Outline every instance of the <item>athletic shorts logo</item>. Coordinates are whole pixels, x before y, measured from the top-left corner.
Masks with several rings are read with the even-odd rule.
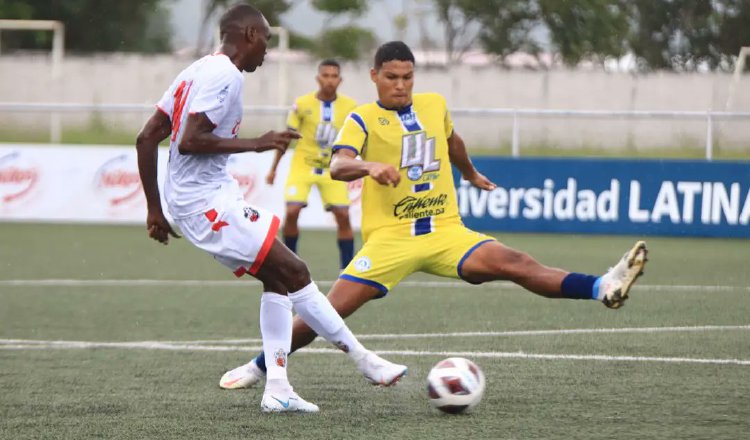
[[[371,269],[372,265],[371,261],[368,257],[364,256],[362,256],[357,259],[354,263],[354,268],[359,272],[364,272],[370,269]]]
[[[252,222],[256,222],[259,218],[260,216],[258,211],[250,207],[245,207],[244,210],[244,214],[245,218],[246,218]]]
[[[275,361],[276,365],[282,368],[286,366],[287,360],[287,356],[284,350],[283,349],[279,349],[274,353]]]

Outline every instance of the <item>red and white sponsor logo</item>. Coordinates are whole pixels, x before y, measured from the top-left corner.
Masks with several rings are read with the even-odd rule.
[[[28,196],[37,185],[40,177],[40,172],[37,166],[29,160],[19,151],[14,151],[6,155],[0,157],[0,204],[5,205],[17,202]]]
[[[142,199],[143,195],[142,187],[135,157],[127,154],[122,154],[107,161],[99,167],[95,174],[94,185],[96,192],[104,198],[109,206],[114,207],[129,205]]]

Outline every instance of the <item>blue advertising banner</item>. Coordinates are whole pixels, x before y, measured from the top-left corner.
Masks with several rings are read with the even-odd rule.
[[[460,212],[467,226],[476,230],[654,235],[729,237],[750,237],[750,162],[717,162],[682,160],[644,160],[533,158],[474,158],[473,162],[478,170],[499,186],[494,191],[480,191],[461,179],[457,189]]]

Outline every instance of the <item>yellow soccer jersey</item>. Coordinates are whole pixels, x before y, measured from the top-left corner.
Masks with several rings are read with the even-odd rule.
[[[381,185],[369,177],[365,177],[362,195],[362,234],[365,242],[373,231],[387,231],[406,236],[424,235],[439,229],[441,225],[461,224],[448,150],[447,138],[452,134],[453,124],[445,99],[438,93],[413,94],[413,104],[401,110],[386,109],[378,102],[370,103],[357,107],[347,118],[335,142],[334,149],[351,149],[367,161],[391,164],[401,172],[401,183],[396,187]]]
[[[349,112],[355,108],[357,104],[353,99],[339,93],[334,101],[322,101],[316,97],[316,91],[297,98],[293,107],[288,116],[287,126],[299,132],[302,138],[297,142],[291,165],[292,172],[310,172],[310,167],[314,170],[319,170],[317,174],[322,174],[322,170],[327,169],[330,162],[331,148],[338,132]]]

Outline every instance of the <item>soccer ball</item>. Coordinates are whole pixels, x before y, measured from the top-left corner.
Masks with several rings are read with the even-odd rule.
[[[438,362],[431,370],[428,376],[428,393],[431,405],[446,413],[457,414],[473,408],[481,401],[485,386],[485,378],[483,373],[475,363],[465,358],[453,357]]]

